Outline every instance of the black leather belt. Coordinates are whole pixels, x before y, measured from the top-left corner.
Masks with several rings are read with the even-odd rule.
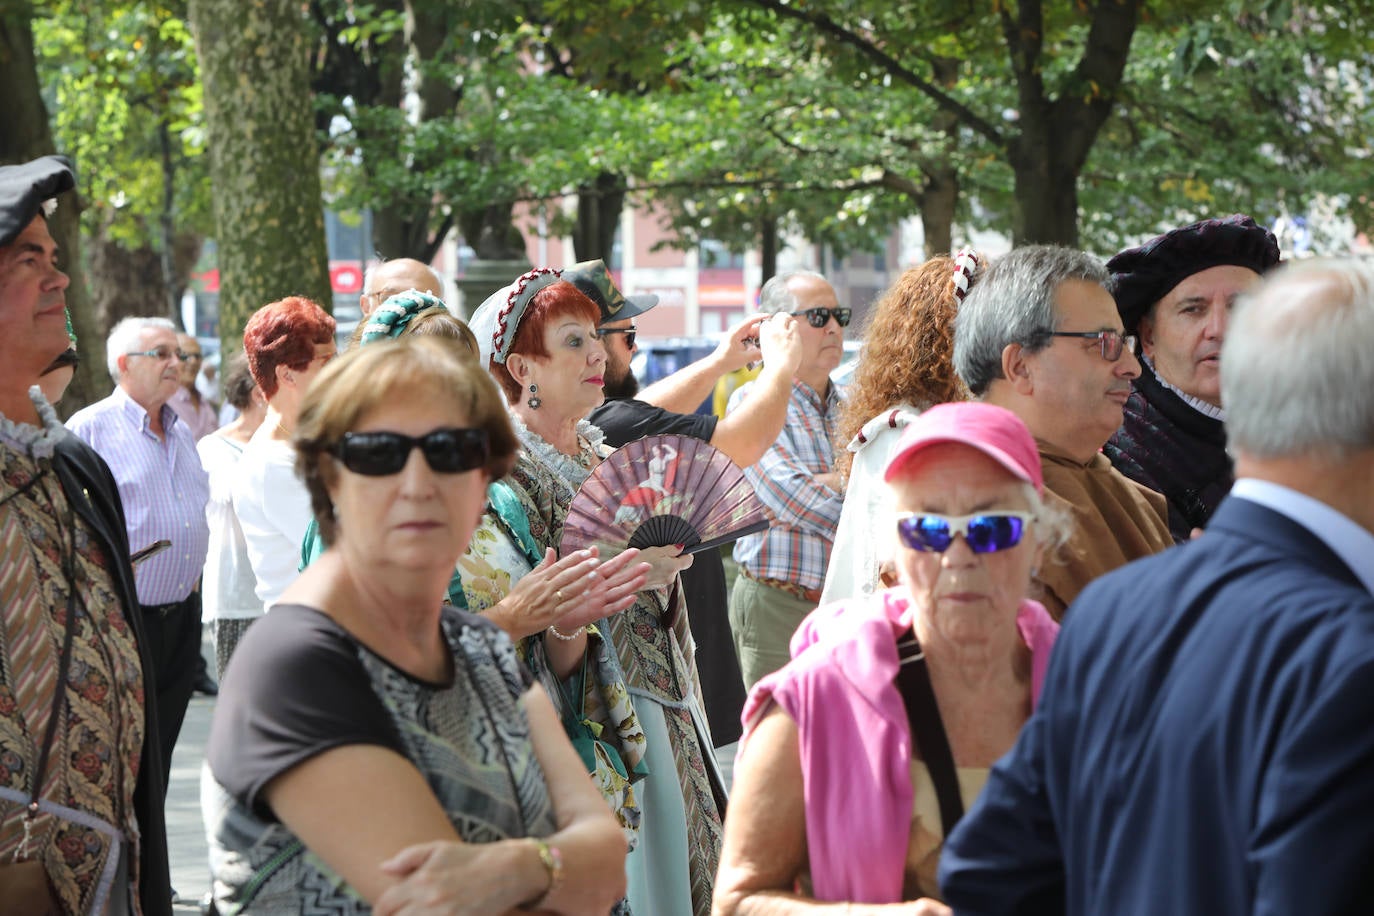
[[[173,612],[188,607],[190,603],[195,597],[195,593],[192,594],[181,600],[173,603],[154,605],[140,605],[141,611],[145,614],[151,614],[155,613],[162,617],[166,617]]]

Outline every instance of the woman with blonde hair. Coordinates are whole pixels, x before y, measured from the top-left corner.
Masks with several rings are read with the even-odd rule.
[[[904,272],[877,303],[864,333],[864,344],[839,422],[839,441],[848,443],[835,464],[846,484],[845,498],[820,603],[869,594],[884,587],[883,571],[895,547],[890,536],[873,537],[873,532],[891,531],[892,502],[881,475],[904,428],[923,411],[936,404],[967,399],[967,391],[952,365],[954,319],[958,306],[981,267],[976,253],[964,248],[956,257],[937,257]]]
[[[304,398],[292,443],[326,551],[285,590],[277,607],[248,631],[225,676],[206,751],[218,801],[210,828],[215,903],[221,912],[283,913],[459,912],[497,915],[521,907],[558,913],[605,914],[624,892],[626,839],[584,772],[542,687],[532,682],[507,635],[492,623],[443,602],[454,566],[466,548],[486,501],[488,484],[509,472],[518,446],[499,391],[484,372],[445,341],[416,336],[362,348],[327,368]]]

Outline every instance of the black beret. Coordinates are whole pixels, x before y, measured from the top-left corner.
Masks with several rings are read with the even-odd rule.
[[[69,161],[64,157],[49,155],[21,165],[0,166],[0,246],[7,245],[14,241],[39,213],[44,202],[75,187],[75,179]]]
[[[1224,218],[1203,220],[1162,234],[1137,247],[1124,250],[1109,260],[1106,266],[1111,275],[1110,286],[1127,333],[1135,333],[1140,319],[1161,299],[1187,277],[1211,267],[1226,265],[1244,266],[1261,275],[1280,261],[1280,252],[1275,236],[1248,216],[1236,214]]]

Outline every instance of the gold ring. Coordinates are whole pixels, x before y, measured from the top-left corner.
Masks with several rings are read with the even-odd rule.
[[[563,603],[563,595],[560,589],[556,589],[555,592],[556,601],[559,603]]]

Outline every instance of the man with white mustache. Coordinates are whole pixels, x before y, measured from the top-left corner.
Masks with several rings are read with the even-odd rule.
[[[1141,374],[1134,339],[1125,332],[1113,298],[1105,287],[1109,274],[1100,260],[1081,252],[1055,246],[1025,246],[994,260],[960,306],[955,325],[954,367],[975,397],[1013,411],[1024,421],[1039,445],[1046,486],[1052,500],[1074,516],[1073,535],[1057,556],[1047,557],[1035,575],[1036,597],[1058,619],[1081,590],[1095,578],[1122,565],[1172,546],[1163,496],[1125,477],[1099,451],[1120,425],[1133,380]]]
[[[1115,467],[1128,477],[1162,493],[1168,502],[1170,529],[1176,541],[1188,540],[1193,531],[1204,527],[1233,482],[1232,461],[1227,452],[1220,387],[1220,353],[1234,300],[1279,262],[1280,254],[1275,235],[1246,216],[1237,214],[1221,219],[1208,219],[1166,232],[1137,247],[1124,250],[1107,262],[1113,295],[1127,332],[1139,336],[1141,369],[1125,409],[1123,424],[1103,449]]]

